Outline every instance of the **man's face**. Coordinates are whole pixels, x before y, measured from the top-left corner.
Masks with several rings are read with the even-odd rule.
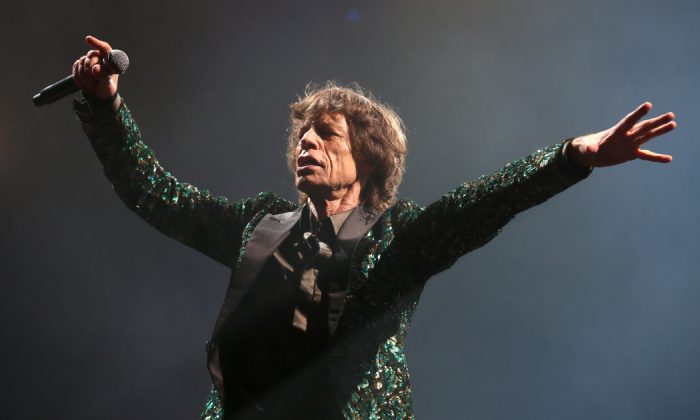
[[[367,173],[365,169],[358,165],[353,157],[347,122],[342,113],[326,113],[302,127],[296,149],[296,187],[313,199],[328,199],[340,197],[352,186],[362,186]]]

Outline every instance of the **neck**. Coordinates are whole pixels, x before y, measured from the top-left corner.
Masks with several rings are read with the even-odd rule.
[[[318,220],[322,220],[335,214],[346,212],[360,205],[360,185],[359,184],[348,187],[343,193],[330,197],[315,197],[309,196],[309,203],[312,213],[316,218]]]

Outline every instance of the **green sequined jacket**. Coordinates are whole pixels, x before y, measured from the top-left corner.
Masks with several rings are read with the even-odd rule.
[[[563,142],[546,148],[511,163],[494,173],[460,185],[425,208],[403,199],[386,211],[358,243],[351,259],[346,298],[335,334],[336,345],[331,353],[333,390],[346,418],[382,418],[413,417],[409,377],[404,352],[405,337],[426,279],[451,266],[460,256],[487,243],[519,212],[542,202],[587,176],[590,171],[581,169],[566,161],[562,154]],[[129,208],[163,233],[196,249],[230,267],[235,272],[245,253],[245,246],[256,226],[266,214],[279,214],[295,210],[299,205],[268,191],[255,197],[233,202],[178,180],[161,166],[151,149],[142,142],[139,129],[124,102],[116,110],[106,106],[94,111],[84,100],[75,104],[76,111],[107,176],[117,193]],[[222,409],[216,389],[212,387],[202,417],[208,419],[222,419]]]

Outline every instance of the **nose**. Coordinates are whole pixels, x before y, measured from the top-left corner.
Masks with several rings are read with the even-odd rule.
[[[308,129],[300,139],[300,146],[302,150],[317,149],[319,148],[319,144],[320,138],[315,131],[313,127]]]

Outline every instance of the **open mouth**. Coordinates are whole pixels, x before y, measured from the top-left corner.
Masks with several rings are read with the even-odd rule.
[[[325,167],[321,163],[309,155],[304,155],[306,156],[299,156],[297,160],[297,169],[301,169],[305,167],[312,166]]]

